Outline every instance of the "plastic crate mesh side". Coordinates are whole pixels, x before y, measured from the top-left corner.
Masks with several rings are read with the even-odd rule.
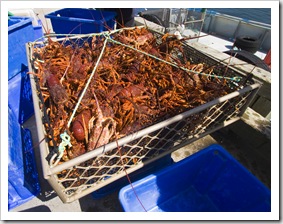
[[[27,75],[28,70],[26,66],[22,64],[22,68],[21,72],[12,78],[8,81],[8,101],[11,108],[14,112],[16,116],[19,123],[22,124],[30,118],[34,113],[33,103],[32,98],[32,92],[28,74]]]
[[[8,35],[8,50],[9,48],[8,57],[8,68],[9,72],[8,77],[9,79],[13,77],[18,74],[21,70],[21,65],[22,63],[26,65],[27,63],[26,54],[25,43],[34,39],[33,29],[32,25],[31,20],[27,23],[26,22],[27,18],[22,17],[17,19],[11,19],[16,21],[20,26],[21,27],[16,27],[11,30]]]
[[[22,77],[21,82],[21,90],[20,105],[19,122],[22,124],[34,114],[34,110],[32,97],[32,93],[30,81],[29,74],[27,74],[28,70],[27,66],[26,69],[23,70],[21,74]]]
[[[8,185],[8,206],[9,210],[26,202],[30,200],[37,195],[40,191],[39,181],[38,176],[37,170],[35,166],[35,160],[33,152],[31,134],[29,130],[21,127],[17,121],[15,116],[9,106],[9,162],[8,166],[9,170],[8,175],[9,180]]]
[[[24,172],[24,185],[33,195],[37,195],[40,191],[40,188],[38,175],[35,158],[33,150],[33,146],[32,141],[31,134],[30,130],[26,129],[22,129],[23,149]]]

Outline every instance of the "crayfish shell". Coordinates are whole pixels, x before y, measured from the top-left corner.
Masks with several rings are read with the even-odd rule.
[[[86,137],[86,132],[88,132],[88,124],[91,117],[91,113],[90,110],[84,110],[78,115],[76,117],[73,123],[72,128],[73,135],[77,141],[83,141]]]
[[[53,74],[47,72],[46,79],[50,94],[51,97],[53,101],[56,105],[63,104],[68,101],[68,95],[65,88],[62,86],[57,76]]]

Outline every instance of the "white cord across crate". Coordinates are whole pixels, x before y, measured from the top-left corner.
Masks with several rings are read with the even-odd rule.
[[[69,120],[67,124],[68,129],[69,128],[73,119],[80,104],[85,94],[92,79],[94,75],[98,65],[101,59],[105,49],[107,41],[108,38],[106,36],[103,47],[96,64],[89,78],[81,95],[75,107]],[[71,143],[70,142],[70,137],[67,133],[66,130],[64,133],[60,135],[60,136],[62,140],[59,146],[59,154],[58,158],[57,155],[58,154],[54,154],[50,161],[50,166],[51,168],[57,165],[62,157],[64,153],[66,145],[67,146],[72,147]],[[54,161],[56,157],[57,157],[57,158],[56,162],[53,165],[53,161]]]

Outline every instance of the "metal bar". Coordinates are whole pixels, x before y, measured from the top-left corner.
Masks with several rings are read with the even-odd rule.
[[[267,37],[268,32],[270,32],[270,30],[265,30],[265,33],[264,33],[262,38],[261,39],[260,47],[261,49],[264,42]],[[269,50],[268,48],[267,50]]]
[[[235,31],[233,35],[234,40],[235,39],[239,30],[240,24],[241,26],[241,22],[240,20]]]
[[[250,20],[249,21],[241,20],[241,18],[225,15],[221,14],[217,14],[217,15],[214,16],[216,17],[220,17],[228,19],[235,21],[238,21],[239,20],[244,23],[249,24],[253,26],[262,28],[267,29],[271,29],[271,25],[267,24],[254,21]]]
[[[203,19],[199,20],[188,21],[184,23],[185,25],[191,23],[203,22]]]
[[[200,36],[200,34],[201,34],[204,23],[204,19],[205,19],[206,12],[203,12],[201,15],[201,21],[202,21],[201,25],[198,36]],[[199,39],[198,37],[197,42]]]

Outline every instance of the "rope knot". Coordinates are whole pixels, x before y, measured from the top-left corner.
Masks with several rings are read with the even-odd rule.
[[[59,146],[59,150],[60,152],[62,147],[63,148],[65,149],[66,146],[72,147],[70,140],[70,136],[68,135],[66,131],[62,134],[60,134],[60,139],[61,137],[62,141]]]
[[[60,139],[61,137],[62,141],[59,145],[59,150],[58,148],[59,154],[55,162],[56,163],[53,163],[57,155],[55,153],[54,155],[51,159],[50,162],[50,166],[51,168],[57,165],[62,157],[63,157],[66,145],[67,146],[72,147],[72,145],[70,141],[71,139],[69,135],[68,135],[66,131],[64,133],[60,134]]]
[[[72,145],[70,141],[70,137],[67,133],[66,130],[64,133],[60,134],[60,139],[61,137],[62,141],[59,145],[59,154],[60,152],[59,158],[61,158],[62,157],[65,150],[66,145],[67,146],[72,147]]]

